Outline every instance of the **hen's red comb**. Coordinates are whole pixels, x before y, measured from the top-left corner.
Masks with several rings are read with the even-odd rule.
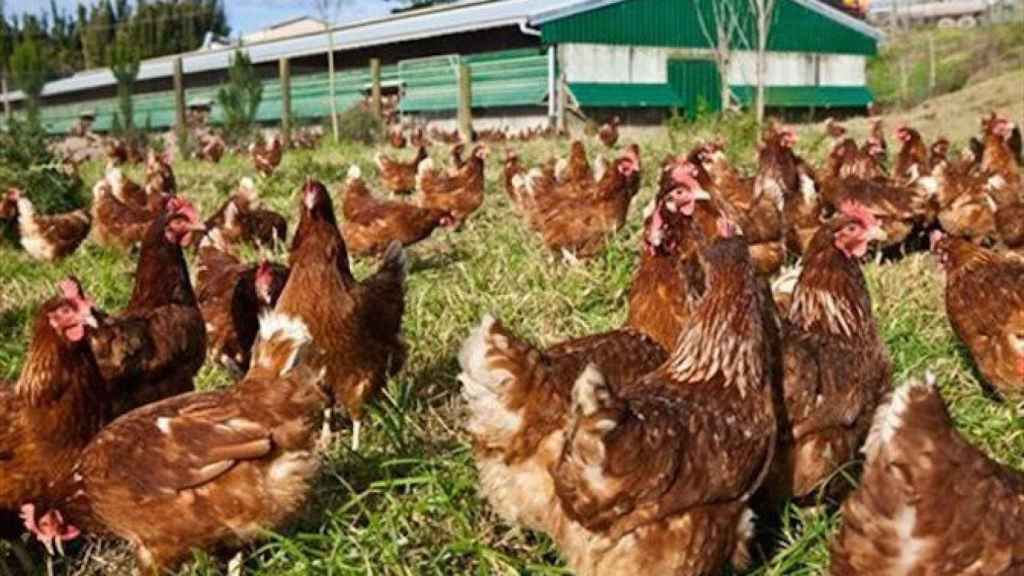
[[[169,214],[174,215],[183,215],[191,221],[195,222],[199,221],[198,213],[190,202],[182,198],[174,196],[167,201],[166,208]]]
[[[849,217],[853,218],[861,223],[866,228],[874,227],[878,225],[877,217],[866,207],[862,204],[853,200],[842,202],[840,209],[842,213]]]
[[[82,289],[78,281],[72,277],[61,280],[58,284],[58,288],[62,296],[66,299],[73,301],[83,299]]]

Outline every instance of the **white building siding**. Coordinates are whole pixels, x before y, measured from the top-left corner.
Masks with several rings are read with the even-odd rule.
[[[667,82],[667,62],[669,50],[664,48],[603,45],[597,44],[565,44],[560,47],[560,61],[568,81],[572,83],[614,83],[663,84]]]
[[[681,50],[653,47],[620,46],[579,43],[559,46],[561,65],[569,83],[611,83],[662,84],[667,82],[667,65],[669,58],[700,53],[707,58],[709,51]],[[795,53],[769,53],[768,58],[767,74],[769,86],[805,86],[817,84],[825,86],[866,86],[866,57],[858,55],[842,55]],[[728,76],[732,85],[756,85],[756,54],[751,51],[736,51],[733,55]]]

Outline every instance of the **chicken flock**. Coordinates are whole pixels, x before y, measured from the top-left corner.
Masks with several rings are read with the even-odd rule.
[[[754,175],[731,165],[724,142],[709,142],[663,160],[655,175],[657,194],[644,211],[640,256],[628,294],[628,316],[622,327],[541,348],[487,314],[458,351],[459,384],[482,497],[506,523],[547,534],[580,576],[716,575],[754,565],[756,524],[788,506],[841,505],[843,521],[830,546],[832,576],[1024,575],[1024,472],[998,464],[958,434],[932,375],[897,386],[888,350],[880,336],[861,262],[927,248],[945,273],[948,319],[993,393],[1012,398],[1024,394],[1024,198],[1020,129],[993,113],[969,148],[954,158],[945,139],[928,146],[914,128],[899,127],[893,162],[880,121],[860,145],[835,121],[826,125],[832,148],[823,167],[800,158],[794,130],[772,123],[763,132]],[[66,277],[36,311],[21,376],[0,388],[0,537],[14,541],[29,532],[51,552],[83,533],[118,538],[133,546],[140,572],[159,575],[189,560],[194,550],[236,550],[295,520],[306,507],[343,413],[352,425],[352,450],[357,450],[368,405],[389,378],[402,371],[410,346],[403,337],[408,247],[437,234],[457,234],[483,205],[491,149],[504,146],[499,170],[507,199],[553,257],[573,263],[596,256],[625,224],[645,173],[638,144],[621,145],[617,117],[596,133],[612,159],[590,158],[582,140],[571,142],[566,157],[527,167],[504,131],[480,132],[471,144],[437,132],[389,133],[394,149],[416,148],[411,159],[380,151],[376,183],[354,164],[337,187],[342,220],[327,185],[309,177],[297,193],[298,224],[288,244],[288,219],[262,205],[257,182],[277,170],[285,150],[279,138],[252,146],[253,172],[205,221],[175,182],[172,157],[149,152],[141,186],[118,167],[134,157],[114,147],[106,174],[94,185],[91,209],[53,216],[37,214],[26,190],[9,189],[0,201],[0,217],[12,220],[27,256],[48,262],[69,256],[86,240],[138,256],[131,299],[120,312],[100,310],[79,278]],[[217,391],[195,391],[194,378],[207,361],[221,365],[236,381]],[[377,271],[360,281],[352,272],[351,256],[376,258]],[[447,165],[429,155],[429,140],[451,143]],[[212,142],[199,156],[217,162],[224,148]],[[272,261],[273,248],[288,251],[287,263]]]

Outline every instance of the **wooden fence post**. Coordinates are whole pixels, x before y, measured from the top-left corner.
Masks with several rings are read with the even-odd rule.
[[[187,158],[189,154],[188,130],[186,116],[186,111],[185,92],[183,74],[183,62],[181,56],[174,58],[173,65],[173,80],[175,111],[175,127],[177,150],[180,158]]]
[[[458,96],[458,127],[465,142],[469,142],[472,140],[473,128],[472,111],[472,85],[470,68],[468,64],[464,63],[460,63],[458,69],[458,81],[459,85]]]
[[[557,127],[559,132],[563,134],[568,134],[568,123],[567,112],[569,101],[568,85],[564,71],[560,76],[559,82],[558,99],[558,118]]]
[[[371,93],[371,110],[374,116],[379,119],[383,119],[382,91],[381,80],[381,62],[379,58],[370,58],[370,65]]]
[[[291,93],[290,70],[290,61],[287,57],[279,59],[279,76],[282,101],[281,124],[280,129],[282,137],[282,143],[285,147],[289,147],[292,127]]]

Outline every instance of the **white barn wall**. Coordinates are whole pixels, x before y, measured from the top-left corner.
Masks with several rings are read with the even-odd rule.
[[[559,59],[568,82],[599,83],[663,84],[667,82],[667,62],[672,57],[710,57],[709,50],[684,50],[665,48],[574,43],[559,45]],[[807,86],[816,84],[826,86],[866,86],[866,57],[858,55],[847,55],[775,52],[768,55],[767,84],[771,86]],[[756,85],[756,53],[751,51],[735,51],[733,56],[728,76],[732,85]]]

